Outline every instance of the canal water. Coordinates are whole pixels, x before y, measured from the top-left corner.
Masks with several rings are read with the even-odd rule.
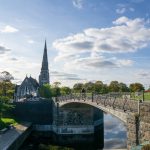
[[[127,142],[126,127],[122,121],[121,121],[117,118],[109,114],[104,113],[104,145],[103,149],[125,149],[127,146]],[[45,139],[38,139],[38,140],[33,138],[33,136],[30,136],[24,143],[20,149],[21,150],[41,150],[80,150],[95,150],[99,148],[94,148],[94,147],[91,143],[90,145],[87,141],[87,144],[81,144],[78,148],[68,147],[70,148],[63,146],[55,145],[52,143],[45,141]],[[100,132],[99,134],[101,134]],[[98,140],[97,142],[99,142]]]

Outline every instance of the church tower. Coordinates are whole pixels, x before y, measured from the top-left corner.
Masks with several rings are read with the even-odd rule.
[[[44,83],[45,84],[49,83],[49,73],[48,64],[47,49],[46,41],[45,39],[45,43],[43,57],[41,71],[39,77],[39,84],[41,87]]]

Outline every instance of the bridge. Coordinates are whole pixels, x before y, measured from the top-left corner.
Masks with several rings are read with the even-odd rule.
[[[129,98],[129,93],[110,93],[108,94],[102,95],[90,94],[92,95],[80,94],[74,94],[63,96],[57,97],[54,101],[58,103],[60,108],[61,107],[69,103],[81,103],[90,105],[100,109],[107,113],[109,113],[115,116],[125,123],[127,123],[127,119],[128,113],[138,113],[139,111],[139,101],[135,100]]]
[[[135,146],[146,141],[150,141],[150,103],[148,102],[143,101],[143,99],[138,100],[134,98],[131,98],[130,93],[111,93],[103,95],[101,94],[90,94],[82,93],[80,94],[73,94],[62,96],[57,97],[53,99],[57,107],[61,107],[67,104],[72,103],[78,103],[87,104],[97,108],[107,113],[109,113],[118,118],[126,124],[127,130],[127,143],[128,149],[135,145]],[[141,99],[142,97],[139,96]]]
[[[59,124],[58,122],[63,118],[61,115],[61,111],[67,112],[66,108],[75,107],[80,103],[81,114],[85,105],[92,106],[101,110],[98,114],[102,113],[102,111],[113,115],[118,118],[123,122],[124,122],[127,128],[127,143],[128,149],[131,149],[131,146],[135,146],[141,143],[150,142],[150,102],[142,99],[143,96],[138,94],[136,98],[128,93],[110,93],[106,94],[84,93],[73,93],[71,94],[57,97],[50,99],[38,98],[35,100],[26,99],[25,101],[14,102],[15,108],[14,112],[16,116],[24,121],[32,122],[35,128],[34,129],[41,132],[43,131],[43,135],[50,131],[49,134],[52,131],[61,137],[61,135],[74,134],[72,135],[81,134],[87,134],[91,133],[95,130],[98,125],[102,124],[101,121],[96,118],[92,124],[82,124],[77,125],[73,126],[75,124],[65,124],[65,122]],[[84,119],[87,117],[86,114],[91,112],[85,111]],[[87,125],[92,125],[88,127]]]

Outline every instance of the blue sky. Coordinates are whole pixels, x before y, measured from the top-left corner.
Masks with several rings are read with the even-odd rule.
[[[42,55],[44,46],[44,41],[46,37],[48,50],[50,75],[51,83],[58,81],[62,82],[62,85],[68,85],[70,86],[77,82],[83,82],[101,80],[105,83],[115,80],[129,84],[133,82],[142,82],[147,88],[150,84],[150,33],[150,0],[31,0],[12,0],[0,0],[0,71],[6,70],[12,73],[16,79],[15,82],[19,82],[25,78],[26,74],[31,75],[37,79],[40,72]]]

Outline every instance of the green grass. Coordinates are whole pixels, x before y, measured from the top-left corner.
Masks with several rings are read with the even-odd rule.
[[[144,93],[144,100],[149,100],[150,102],[150,93]]]
[[[7,126],[12,124],[13,125],[17,125],[17,123],[14,119],[10,118],[1,118],[0,121],[0,130],[6,127],[7,127]]]

